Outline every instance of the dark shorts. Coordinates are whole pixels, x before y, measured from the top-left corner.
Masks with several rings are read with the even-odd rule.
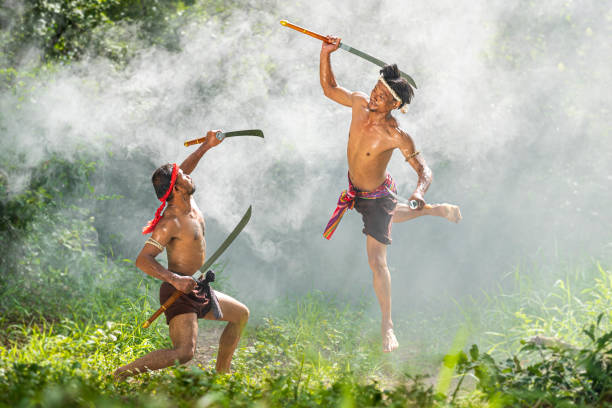
[[[164,311],[168,325],[172,318],[180,314],[192,313],[196,313],[197,318],[202,318],[212,309],[212,301],[205,295],[199,295],[195,290],[187,295],[180,296],[167,310]],[[161,286],[159,295],[160,299],[160,304],[163,304],[173,294],[176,289],[170,284],[164,281]]]
[[[396,199],[389,195],[380,198],[370,199],[356,198],[354,209],[362,215],[364,226],[363,233],[371,236],[383,244],[390,245],[392,241],[391,236],[392,217],[397,203]]]

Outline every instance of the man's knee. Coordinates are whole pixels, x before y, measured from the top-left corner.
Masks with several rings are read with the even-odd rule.
[[[195,343],[194,345],[184,346],[186,347],[181,347],[176,350],[177,354],[177,358],[180,364],[183,364],[188,362],[194,357],[195,351]]]
[[[387,265],[386,258],[381,256],[370,256],[368,259],[369,264],[374,274],[379,274],[386,273],[387,269]]]
[[[241,327],[245,325],[249,319],[250,313],[249,309],[243,304],[237,301],[230,310],[224,313],[225,318],[229,323],[237,325]]]
[[[239,320],[237,323],[243,326],[244,325],[247,323],[250,315],[250,311],[249,311],[248,307],[247,307],[243,305],[243,309],[242,307],[241,312],[239,315]]]

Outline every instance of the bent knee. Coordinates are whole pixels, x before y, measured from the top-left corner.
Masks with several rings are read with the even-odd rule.
[[[186,347],[177,349],[177,358],[180,364],[183,364],[188,362],[193,359],[195,352],[195,344],[194,346]]]
[[[239,320],[238,323],[242,325],[245,325],[248,321],[250,314],[250,310],[247,308],[249,307],[244,306],[239,316]]]

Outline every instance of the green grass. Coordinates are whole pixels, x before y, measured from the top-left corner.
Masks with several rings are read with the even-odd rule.
[[[381,356],[376,322],[365,316],[363,307],[344,305],[320,292],[295,301],[285,300],[256,325],[248,328],[235,356],[232,375],[216,375],[212,369],[213,361],[203,367],[177,367],[141,376],[129,382],[116,383],[107,375],[115,368],[156,348],[169,346],[166,324],[158,322],[146,331],[139,326],[156,305],[146,294],[135,300],[120,302],[113,309],[92,305],[99,322],[66,320],[42,325],[11,325],[6,333],[9,345],[0,348],[0,391],[6,396],[7,406],[58,406],[69,403],[80,406],[103,405],[145,406],[262,406],[371,406],[445,406],[454,398],[452,406],[505,406],[512,401],[513,406],[529,406],[542,399],[542,406],[556,406],[545,402],[551,400],[569,406],[597,406],[595,397],[581,405],[574,405],[562,399],[570,390],[570,397],[580,395],[575,384],[587,371],[583,363],[587,356],[599,361],[609,353],[611,335],[604,339],[609,320],[602,315],[591,339],[582,332],[578,317],[568,320],[576,324],[574,333],[566,322],[561,325],[585,346],[578,352],[564,352],[555,348],[531,347],[506,360],[496,360],[483,353],[463,353],[461,335],[455,360],[450,354],[444,361],[451,376],[454,369],[478,380],[476,388],[463,384],[456,394],[457,380],[444,389],[445,395],[436,394],[434,388],[418,378],[412,378],[385,362],[386,356]],[[601,305],[604,281],[609,284],[612,274],[600,268],[595,290],[581,292],[572,301],[591,306],[573,314],[588,320],[593,307]],[[569,386],[564,388],[551,373],[564,367],[570,375]],[[507,328],[509,333],[520,334],[522,329],[531,327],[521,318],[521,326]],[[537,378],[558,394],[543,396]],[[542,333],[541,328],[532,328],[533,332]]]
[[[483,299],[465,307],[464,314],[466,320],[480,332],[479,340],[486,345],[488,352],[493,353],[505,354],[514,352],[521,347],[521,340],[536,336],[557,337],[576,345],[583,345],[588,341],[582,334],[582,329],[596,320],[601,313],[606,318],[602,320],[602,330],[612,330],[612,274],[599,263],[591,262],[575,266],[564,265],[553,271],[544,271],[538,268],[515,270],[512,276],[513,284],[510,290],[499,290],[495,293],[484,293]],[[560,275],[565,277],[559,280]]]
[[[457,303],[457,310],[440,313],[425,311],[395,320],[402,349],[391,355],[381,353],[379,322],[367,313],[370,305],[350,303],[319,291],[300,298],[288,298],[258,310],[246,330],[233,360],[233,375],[219,375],[214,372],[214,359],[199,366],[173,367],[117,384],[109,375],[114,369],[158,348],[171,346],[163,318],[146,331],[141,324],[158,306],[155,294],[159,283],[136,269],[133,264],[103,247],[94,217],[96,196],[89,187],[89,178],[97,171],[95,163],[84,159],[70,160],[54,157],[37,167],[28,190],[18,195],[6,195],[2,203],[3,226],[0,241],[12,255],[0,262],[0,382],[1,406],[215,406],[309,407],[314,406],[439,406],[477,407],[482,406],[601,406],[609,401],[609,373],[612,290],[612,273],[598,264],[516,270],[503,289],[483,294],[482,298]],[[535,335],[559,338],[575,346],[569,349],[531,345],[523,341]],[[226,290],[222,272],[215,288]],[[475,340],[481,347],[469,347]],[[69,183],[70,189],[58,188]]]
[[[364,318],[358,310],[342,307],[321,294],[314,294],[298,302],[285,304],[283,316],[265,318],[261,324],[248,330],[235,356],[232,375],[217,375],[210,369],[176,367],[156,373],[146,374],[131,382],[116,383],[107,375],[118,367],[156,348],[169,346],[166,326],[159,322],[147,331],[139,327],[152,310],[147,297],[134,304],[124,303],[117,306],[123,313],[106,312],[122,318],[99,324],[74,322],[69,320],[42,326],[11,326],[8,337],[12,338],[8,346],[0,348],[0,391],[5,395],[8,407],[44,403],[50,398],[82,405],[103,401],[144,407],[153,399],[159,401],[175,401],[180,406],[190,406],[203,398],[216,401],[217,406],[253,406],[258,401],[265,401],[268,406],[307,406],[348,404],[352,406],[379,405],[398,406],[417,401],[433,400],[433,392],[420,383],[410,389],[403,384],[384,390],[376,379],[381,377],[376,355],[380,345],[370,336],[364,336],[360,328]],[[97,310],[103,317],[105,311]]]

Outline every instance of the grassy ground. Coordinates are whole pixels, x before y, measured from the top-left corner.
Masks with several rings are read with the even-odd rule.
[[[453,406],[491,406],[491,397],[463,382],[457,394],[458,378],[453,370],[461,358],[451,362],[448,357],[468,348],[464,337],[457,335],[456,350],[449,350],[445,365],[429,359],[431,379],[425,380],[406,374],[403,369],[424,362],[418,356],[400,352],[392,357],[381,355],[377,325],[357,308],[350,308],[318,292],[296,301],[286,301],[257,323],[249,326],[235,356],[232,375],[218,375],[213,372],[215,343],[222,326],[215,323],[203,322],[200,352],[192,364],[144,375],[124,383],[114,383],[108,372],[156,348],[169,346],[166,327],[162,320],[145,331],[139,325],[157,306],[146,293],[154,286],[146,279],[138,283],[143,294],[138,298],[124,299],[111,309],[101,300],[91,304],[92,319],[64,320],[48,323],[43,319],[35,324],[16,323],[4,325],[3,346],[0,350],[0,390],[5,396],[4,406],[128,405],[133,406],[443,406],[454,398]],[[580,330],[600,308],[609,311],[609,304],[601,303],[601,290],[609,292],[612,275],[602,269],[596,283],[599,289],[573,297],[572,301],[585,306],[582,310],[572,309],[572,318],[563,320],[548,314],[551,308],[543,308],[538,319],[550,328],[560,327],[570,335],[561,338],[567,341],[586,344],[590,341]],[[533,334],[553,333],[532,324],[520,312],[515,314],[518,325],[505,327],[504,335],[526,338]],[[521,357],[523,366],[540,357],[536,354]],[[468,358],[464,357],[464,372],[472,378],[479,376],[467,369]],[[507,351],[516,351],[509,341]],[[500,344],[492,344],[492,348],[499,351]],[[495,339],[501,333],[487,334]],[[603,325],[610,325],[606,317]]]
[[[163,318],[146,331],[140,324],[157,308],[158,282],[137,270],[132,263],[104,245],[93,214],[102,214],[92,203],[100,200],[88,187],[88,180],[97,170],[93,162],[53,157],[34,170],[29,187],[19,195],[3,194],[0,242],[10,256],[0,261],[0,380],[1,406],[273,406],[356,406],[520,406],[603,406],[610,402],[612,386],[609,359],[612,354],[611,312],[612,300],[612,273],[600,264],[556,265],[547,269],[517,268],[506,289],[484,294],[478,300],[458,302],[456,309],[441,313],[422,311],[396,320],[401,349],[391,355],[382,355],[377,319],[366,313],[368,305],[350,304],[327,293],[312,293],[302,298],[289,298],[256,310],[235,355],[232,375],[217,375],[213,369],[217,337],[222,325],[203,322],[199,354],[192,364],[147,374],[126,382],[116,383],[109,374],[116,368],[154,349],[171,346]],[[552,337],[554,341],[534,344],[523,341],[534,336]],[[217,289],[228,291],[221,270]]]

